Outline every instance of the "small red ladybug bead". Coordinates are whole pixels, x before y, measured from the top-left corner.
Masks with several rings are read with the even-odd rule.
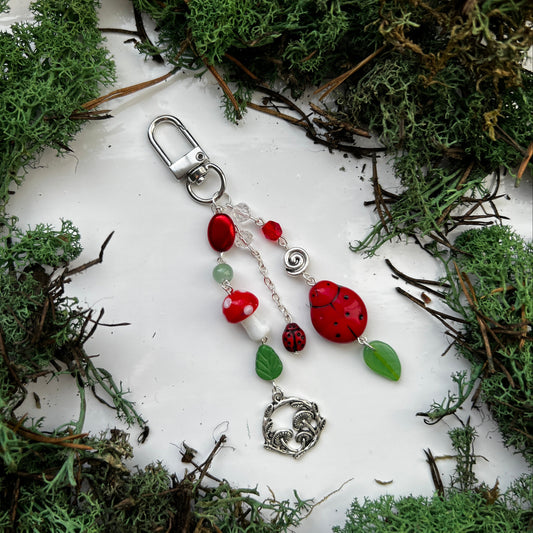
[[[286,325],[282,337],[283,344],[287,351],[292,352],[296,352],[301,351],[305,347],[306,341],[306,337],[304,331],[295,323],[293,322]]]

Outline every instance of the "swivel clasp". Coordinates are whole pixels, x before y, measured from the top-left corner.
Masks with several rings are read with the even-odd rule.
[[[163,115],[154,119],[150,124],[148,131],[148,137],[152,146],[177,179],[181,180],[186,177],[186,187],[191,197],[196,201],[203,204],[210,204],[216,201],[224,194],[226,186],[226,181],[223,171],[217,166],[211,163],[208,156],[181,121],[178,118],[171,115]],[[172,161],[164,151],[156,139],[155,134],[158,126],[167,122],[172,125],[179,131],[192,147],[192,149],[175,161]],[[210,170],[217,174],[220,182],[219,188],[212,196],[205,198],[196,193],[194,186],[199,185],[207,178]]]

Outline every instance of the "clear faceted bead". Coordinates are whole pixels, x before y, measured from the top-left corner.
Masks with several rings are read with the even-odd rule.
[[[233,208],[234,216],[237,222],[245,222],[251,218],[250,211],[250,207],[245,203],[237,203]]]
[[[235,241],[235,245],[240,248],[245,248],[250,245],[253,239],[253,234],[250,232],[245,230],[241,230],[237,233]]]

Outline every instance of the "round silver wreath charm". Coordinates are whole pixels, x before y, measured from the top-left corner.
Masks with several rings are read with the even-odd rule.
[[[263,434],[265,441],[264,445],[266,449],[293,456],[296,459],[300,457],[318,442],[321,432],[325,425],[326,421],[320,414],[316,403],[293,397],[285,397],[280,388],[274,385],[272,396],[272,403],[268,405],[265,411],[263,421]],[[295,410],[292,420],[292,428],[274,429],[274,423],[272,417],[275,411],[286,406]]]

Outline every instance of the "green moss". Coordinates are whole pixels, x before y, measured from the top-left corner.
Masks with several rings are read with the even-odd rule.
[[[365,499],[362,503],[355,499],[348,511],[345,526],[333,528],[334,533],[394,533],[403,533],[419,531],[426,533],[478,533],[511,532],[522,533],[527,530],[529,512],[517,507],[509,508],[501,503],[489,505],[480,493],[472,492],[456,492],[444,498],[437,495],[430,497],[415,496],[397,497],[385,495],[373,500]],[[527,481],[531,485],[531,478]]]
[[[60,230],[54,230],[51,226],[39,224],[34,228],[24,232],[13,226],[0,237],[0,327],[4,348],[22,381],[26,382],[34,375],[45,368],[54,360],[61,349],[77,334],[83,320],[81,315],[78,319],[77,299],[63,296],[57,298],[55,312],[43,314],[49,295],[47,291],[54,289],[50,287],[50,271],[45,268],[64,266],[77,257],[81,251],[80,238],[77,230],[70,221],[63,221]],[[17,397],[16,393],[11,395],[10,404]],[[4,395],[6,404],[8,396]],[[36,330],[39,334],[34,337]]]
[[[346,64],[364,58],[369,48],[371,52],[382,39],[377,33],[369,36],[364,33],[364,26],[374,21],[379,7],[378,2],[367,0],[337,0],[333,2],[322,0],[273,0],[258,2],[251,0],[225,0],[193,1],[171,0],[163,4],[153,0],[134,0],[134,4],[142,11],[147,13],[157,22],[159,35],[159,51],[163,52],[171,63],[188,68],[199,68],[203,66],[202,57],[211,65],[223,65],[231,81],[246,82],[246,76],[228,59],[227,54],[236,57],[261,79],[270,81],[283,80],[295,94],[299,94],[308,86],[337,75],[338,65]],[[144,46],[143,51],[150,53],[156,51]],[[180,56],[184,46],[185,54]]]
[[[400,235],[426,236],[432,232],[447,232],[448,215],[465,204],[465,199],[482,196],[487,192],[484,185],[485,176],[504,168],[513,176],[523,156],[516,146],[527,147],[533,140],[533,72],[523,72],[521,86],[504,88],[497,92],[487,90],[483,93],[477,91],[465,66],[450,63],[436,75],[436,82],[428,86],[420,83],[421,69],[415,58],[406,58],[398,54],[393,54],[375,65],[341,100],[342,115],[352,121],[361,121],[375,131],[388,149],[395,154],[393,163],[397,178],[402,186],[401,193],[388,204],[386,222],[378,224],[367,238],[351,246],[356,251],[375,252],[383,243]],[[486,124],[486,118],[499,104],[497,138],[491,138],[492,131]],[[507,139],[515,139],[516,145],[512,146]]]
[[[342,528],[338,526],[333,528],[333,533],[391,533],[395,532],[454,533],[463,533],[523,532],[531,530],[533,515],[533,474],[524,475],[517,479],[504,493],[500,494],[497,483],[490,488],[484,484],[478,484],[474,471],[476,460],[474,451],[475,429],[467,425],[449,430],[449,436],[456,455],[456,468],[449,487],[430,497],[384,495],[375,499],[365,498],[362,503],[356,498],[346,513],[346,522]]]
[[[528,463],[533,465],[533,342],[531,335],[533,324],[533,244],[524,240],[507,226],[496,225],[464,232],[455,240],[453,252],[437,253],[442,261],[447,274],[442,280],[442,298],[459,319],[459,327],[450,316],[430,309],[445,324],[457,350],[473,365],[469,378],[466,372],[455,373],[452,377],[457,389],[450,392],[445,400],[433,404],[428,412],[419,414],[428,417],[429,423],[435,423],[447,415],[456,413],[480,384],[481,399],[488,405],[498,425],[505,444],[522,453]]]
[[[2,73],[0,77],[0,145],[0,203],[5,206],[10,185],[14,182],[20,184],[26,167],[47,147],[52,147],[64,152],[73,137],[80,129],[83,121],[72,119],[72,114],[81,110],[82,104],[98,96],[101,84],[110,84],[114,79],[114,66],[107,52],[103,47],[95,9],[98,4],[96,0],[42,0],[31,4],[35,22],[13,24],[10,31],[0,31],[0,56],[2,63]]]
[[[80,309],[78,299],[64,297],[61,273],[81,251],[79,235],[72,223],[65,221],[59,231],[43,224],[22,232],[4,213],[10,184],[20,182],[25,169],[47,145],[64,151],[82,123],[74,118],[84,102],[98,96],[99,84],[112,81],[113,67],[97,30],[94,0],[49,1],[34,3],[35,21],[0,34],[0,52],[3,62],[0,97],[7,112],[1,115],[0,198],[4,231],[0,256],[0,331],[3,343],[0,370],[0,529],[8,531],[138,532],[202,527],[229,532],[283,532],[299,524],[313,504],[296,496],[294,501],[261,500],[255,489],[236,489],[223,480],[205,488],[201,482],[209,465],[197,468],[180,481],[158,462],[135,472],[124,466],[133,454],[126,434],[116,431],[82,440],[95,449],[67,449],[54,440],[83,430],[86,389],[92,389],[130,424],[144,422],[122,388],[105,369],[96,367],[83,348],[92,333],[91,310]],[[135,0],[136,5],[157,19],[161,45],[173,65],[199,70],[207,63],[221,63],[230,83],[239,83],[237,94],[241,106],[252,96],[244,74],[227,56],[233,55],[264,80],[282,80],[296,95],[358,63],[386,42],[386,49],[337,91],[338,115],[357,125],[367,122],[396,157],[395,167],[405,191],[391,207],[391,227],[379,226],[363,247],[371,250],[396,235],[436,231],[465,194],[483,190],[483,175],[502,166],[513,170],[531,139],[533,77],[519,66],[532,35],[523,21],[532,14],[527,2],[474,2],[460,15],[454,2],[301,1],[159,1]],[[468,320],[459,348],[476,365],[472,378],[456,374],[457,392],[439,407],[438,417],[458,410],[482,369],[482,397],[489,403],[508,445],[515,445],[531,463],[532,299],[531,247],[506,229],[494,228],[482,233],[466,233],[455,245],[476,252],[448,257],[449,305]],[[456,470],[447,493],[430,498],[385,496],[351,506],[343,533],[359,531],[412,531],[414,526],[424,531],[523,531],[531,525],[532,476],[522,476],[501,497],[492,489],[477,485],[473,447],[475,433],[469,426],[449,432],[458,458]],[[16,408],[27,393],[26,384],[41,375],[61,371],[74,375],[80,402],[79,417],[45,434],[42,420],[26,421],[16,417]],[[467,305],[452,260],[471,282],[476,298],[476,307]],[[480,315],[489,328],[494,370],[488,371],[486,341],[479,328]],[[474,162],[466,184],[463,178],[466,168]]]
[[[173,65],[199,70],[208,65],[222,69],[239,103],[225,101],[226,117],[236,121],[253,95],[248,89],[271,82],[298,97],[349,70],[379,50],[377,55],[338,86],[326,111],[337,120],[326,128],[324,139],[330,148],[357,142],[349,128],[368,128],[394,157],[394,166],[402,193],[388,196],[379,221],[368,236],[351,247],[372,254],[389,239],[408,236],[425,236],[435,232],[447,232],[456,210],[474,197],[484,194],[484,177],[503,168],[515,176],[533,138],[533,74],[522,67],[533,40],[531,3],[525,0],[510,3],[503,0],[467,3],[405,0],[268,1],[236,0],[173,0],[163,3],[153,0],[134,0],[136,6],[153,17],[159,29],[159,48]],[[145,46],[143,51],[154,54],[155,50]]]
[[[473,307],[465,307],[465,297],[450,263],[448,280],[454,282],[447,298],[451,307],[462,314],[469,322],[465,329],[464,343],[458,345],[459,350],[472,362],[488,364],[485,340],[477,317],[481,317],[487,330],[487,338],[492,356],[494,369],[485,372],[482,382],[482,398],[489,405],[507,445],[512,446],[524,454],[529,463],[533,464],[533,342],[531,336],[533,321],[533,244],[525,241],[507,226],[494,226],[480,230],[469,230],[455,240],[455,246],[466,253],[451,256],[461,273],[467,276],[472,286],[476,301]]]

